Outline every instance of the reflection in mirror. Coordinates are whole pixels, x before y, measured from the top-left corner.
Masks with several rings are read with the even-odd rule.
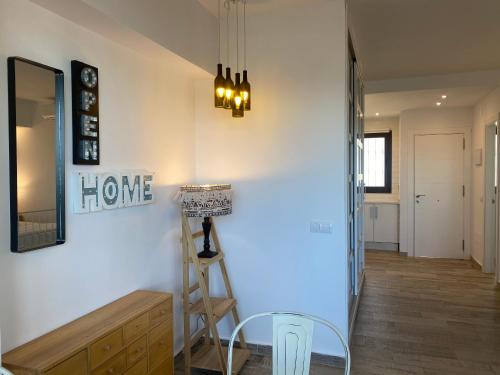
[[[64,172],[63,113],[63,75],[61,71],[19,58],[9,58],[9,110],[11,186],[11,216],[12,252],[23,252],[54,245],[64,242]]]

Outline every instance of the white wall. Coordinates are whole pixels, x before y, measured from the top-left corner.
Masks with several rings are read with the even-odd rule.
[[[214,83],[210,80],[199,82],[196,88],[197,156],[197,175],[199,182],[232,182],[235,191],[233,216],[215,219],[220,226],[221,240],[226,250],[230,274],[242,316],[269,310],[294,310],[318,315],[336,323],[347,336],[348,317],[347,306],[346,180],[346,98],[346,30],[344,0],[335,0],[311,5],[307,2],[292,3],[278,9],[251,15],[248,21],[248,53],[249,77],[253,86],[253,110],[242,119],[232,119],[230,112],[213,108],[213,98],[209,95]],[[271,325],[257,324],[247,331],[248,341],[271,344]],[[340,347],[332,344],[332,338],[319,331],[314,351],[341,355]],[[333,235],[310,234],[309,229],[310,220],[325,220],[333,223]],[[227,326],[222,335],[228,337],[229,331]]]
[[[467,183],[470,179],[470,150],[471,146],[470,133],[473,122],[473,112],[472,108],[440,108],[438,109],[424,109],[408,110],[401,112],[400,119],[401,144],[400,149],[401,164],[400,191],[400,251],[405,252],[412,257],[414,254],[414,249],[413,245],[414,239],[413,226],[414,218],[413,208],[414,196],[413,185],[414,135],[416,131],[439,130],[453,131],[458,130],[466,133],[466,159],[465,163],[466,173],[466,188]],[[466,256],[470,256],[470,204],[471,194],[466,195],[465,210],[465,221],[464,232],[465,238]]]
[[[392,190],[390,194],[366,194],[366,199],[368,200],[372,199],[383,200],[399,200],[399,194],[400,184],[399,180],[400,174],[400,152],[399,145],[400,147],[399,117],[389,117],[391,118],[371,119],[365,119],[365,132],[374,132],[391,130],[392,134]]]
[[[484,163],[480,166],[473,165],[472,176],[473,185],[472,186],[472,218],[471,225],[472,243],[471,256],[482,266],[484,254]],[[500,108],[500,87],[492,92],[478,103],[474,109],[474,121],[472,135],[472,150],[481,149],[484,157],[485,143],[485,128],[499,118]]]
[[[193,180],[195,172],[195,151],[192,139],[195,133],[193,72],[199,72],[186,62],[173,59],[154,61],[87,31],[25,0],[0,0],[0,186],[0,325],[2,332],[2,350],[6,351],[139,288],[148,288],[175,292],[176,348],[181,346],[182,320],[180,307],[181,269],[179,210],[171,200],[171,195],[178,185]],[[67,244],[21,255],[9,253],[9,223],[7,75],[6,58],[15,54],[62,69],[65,73],[67,183],[74,170],[102,170],[142,168],[156,172],[156,202],[152,205],[86,215],[74,215],[70,211],[71,191],[67,197]],[[99,67],[100,76],[101,165],[97,168],[72,166],[71,161],[71,117],[70,62],[74,58]]]
[[[81,216],[68,212],[66,245],[20,255],[9,254],[7,100],[6,90],[0,90],[1,125],[0,140],[0,198],[0,273],[7,282],[0,284],[0,326],[2,330],[2,350],[8,350],[138,288],[148,288],[175,292],[176,348],[181,346],[181,267],[179,214],[170,197],[178,185],[193,180],[231,182],[235,188],[234,215],[219,219],[221,239],[228,255],[229,270],[242,317],[261,311],[289,309],[315,314],[334,322],[347,336],[348,326],[347,287],[346,156],[346,29],[344,0],[318,2],[312,7],[307,1],[252,15],[249,20],[249,65],[254,97],[254,109],[244,120],[233,120],[227,111],[213,109],[212,78],[200,80],[193,93],[192,79],[203,74],[185,61],[174,57],[149,59],[73,24],[25,0],[0,0],[0,82],[6,82],[6,56],[19,55],[63,69],[66,74],[67,171],[145,168],[156,172],[156,201],[154,205]],[[99,67],[100,80],[102,164],[98,169],[71,166],[70,59],[79,59]],[[314,350],[341,356],[342,351],[323,330],[318,330]],[[258,325],[247,331],[248,341],[270,343],[271,331],[267,325]],[[333,235],[310,234],[310,220],[332,221]],[[212,277],[215,286],[220,288],[220,281]],[[226,324],[224,337],[230,333]]]

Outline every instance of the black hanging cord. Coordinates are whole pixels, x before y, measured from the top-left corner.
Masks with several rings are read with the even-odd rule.
[[[227,47],[226,51],[227,57],[227,65],[229,68],[230,64],[230,52],[229,54],[230,46],[229,35],[230,29],[229,25],[230,11],[230,5],[229,0],[226,0],[224,4],[226,8],[227,12],[226,23],[226,31]]]
[[[239,72],[239,6],[238,8],[239,1],[236,1],[236,45],[236,53],[237,59],[236,72]]]
[[[244,5],[244,46],[244,70],[247,70],[247,45],[246,26],[246,8],[247,0],[242,0]]]
[[[221,62],[221,21],[220,23],[221,17],[221,0],[218,0],[218,47],[219,61],[219,65]]]

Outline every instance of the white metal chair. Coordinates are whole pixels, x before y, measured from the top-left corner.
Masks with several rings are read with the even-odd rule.
[[[346,340],[336,326],[325,320],[311,315],[289,312],[267,312],[253,315],[240,323],[234,330],[229,343],[228,362],[228,374],[232,374],[233,356],[234,343],[239,331],[249,322],[258,318],[273,316],[273,375],[309,375],[312,346],[313,327],[315,322],[327,327],[336,334],[342,344],[345,355],[345,368],[344,375],[349,375],[351,363],[349,347]]]
[[[13,375],[13,374],[4,368],[2,367],[0,367],[0,375]]]

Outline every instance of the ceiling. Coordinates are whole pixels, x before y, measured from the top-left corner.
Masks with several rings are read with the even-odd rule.
[[[496,69],[500,68],[500,22],[498,17],[500,13],[500,0],[350,0],[350,23],[356,45],[357,54],[361,64],[365,80],[381,80],[434,75],[451,74]]]
[[[437,108],[436,102],[440,102],[443,104],[438,108],[463,107],[474,106],[485,96],[496,88],[494,87],[482,86],[480,87],[471,87],[447,89],[410,91],[400,92],[381,93],[366,95],[365,100],[365,114],[366,118],[376,118],[376,112],[381,117],[390,117],[399,116],[402,111],[410,109]],[[447,95],[446,99],[441,98],[442,95]]]

